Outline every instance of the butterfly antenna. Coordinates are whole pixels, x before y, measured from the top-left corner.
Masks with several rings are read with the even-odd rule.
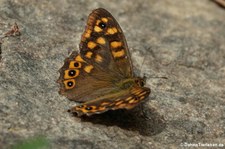
[[[147,54],[144,54],[144,57],[141,65],[140,72],[139,76],[141,76],[141,74],[144,64],[146,57]],[[145,79],[146,77],[144,72],[144,74]]]
[[[154,77],[149,77],[147,78],[151,78],[162,79],[169,79],[166,77],[158,77],[152,76]]]

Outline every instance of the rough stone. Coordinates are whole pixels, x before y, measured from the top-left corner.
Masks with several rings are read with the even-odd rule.
[[[127,148],[131,149],[142,148],[181,148],[183,144],[212,143],[225,145],[225,14],[225,10],[209,0],[194,1],[167,0],[161,1],[153,0],[113,1],[107,0],[103,1],[99,0],[94,1],[88,0],[75,1],[69,0],[62,1],[8,0],[0,0],[0,34],[6,33],[15,22],[20,26],[21,36],[4,38],[1,46],[0,77],[0,148],[8,148],[24,140],[40,135],[46,137],[50,144],[49,148],[110,148],[114,149],[121,148]],[[56,82],[59,76],[58,70],[63,64],[64,60],[68,55],[68,51],[77,50],[87,17],[92,10],[102,6],[112,13],[122,27],[126,37],[136,72],[142,75],[144,74],[148,77],[147,84],[152,90],[150,97],[145,103],[130,111],[123,110],[111,111],[98,115],[81,119],[67,113],[67,109],[76,104],[59,95],[58,92],[59,86]],[[169,79],[157,79],[153,77],[165,76]]]

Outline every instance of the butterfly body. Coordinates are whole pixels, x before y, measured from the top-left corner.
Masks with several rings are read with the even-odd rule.
[[[83,104],[71,108],[70,111],[79,115],[90,115],[104,112],[108,110],[125,109],[130,109],[136,106],[150,94],[150,88],[144,87],[145,79],[134,76],[129,50],[122,30],[117,22],[109,12],[102,8],[100,8],[95,10],[89,15],[85,31],[82,36],[80,46],[80,53],[74,52],[65,60],[63,67],[59,70],[60,74],[58,81],[60,85],[60,89],[59,93],[74,101],[80,102]]]

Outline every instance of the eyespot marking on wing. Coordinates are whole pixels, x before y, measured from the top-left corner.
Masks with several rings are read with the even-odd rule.
[[[71,61],[69,65],[69,69],[80,68],[81,68],[82,64],[81,66],[81,62],[77,61]]]
[[[64,79],[69,79],[76,78],[79,74],[79,70],[77,69],[71,69],[69,70],[65,70],[64,75]]]
[[[75,80],[73,79],[69,79],[71,80],[66,80],[64,81],[64,85],[66,89],[71,89],[75,87]]]

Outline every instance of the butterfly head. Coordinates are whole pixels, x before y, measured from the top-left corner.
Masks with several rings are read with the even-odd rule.
[[[142,77],[134,77],[136,78],[131,78],[125,79],[118,83],[117,86],[121,88],[122,89],[127,89],[135,86],[136,87],[144,87],[146,83],[146,77],[140,78]]]
[[[145,75],[142,79],[141,77],[135,78],[135,83],[137,86],[144,87],[146,83],[146,78]]]

